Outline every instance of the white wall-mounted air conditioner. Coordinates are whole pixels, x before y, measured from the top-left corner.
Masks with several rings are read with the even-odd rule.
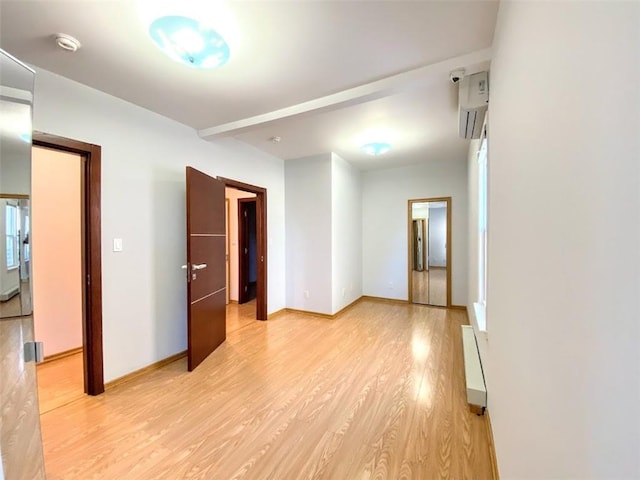
[[[466,139],[480,138],[482,132],[482,128],[489,100],[488,73],[485,71],[464,77],[460,82],[459,87],[459,136]]]

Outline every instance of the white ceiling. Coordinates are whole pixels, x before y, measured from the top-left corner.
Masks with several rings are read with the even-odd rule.
[[[0,47],[24,61],[72,79],[144,107],[198,129],[205,139],[231,135],[284,159],[334,151],[363,170],[438,158],[458,158],[466,153],[467,143],[457,137],[456,88],[448,82],[448,72],[455,67],[466,67],[469,72],[487,68],[497,10],[497,1],[238,1],[228,3],[236,22],[238,42],[232,45],[231,62],[216,71],[198,71],[176,63],[157,50],[146,35],[133,1],[58,0],[0,1]],[[360,140],[373,129],[384,130],[394,148],[390,154],[369,158],[358,150]],[[51,36],[61,31],[81,40],[82,48],[74,55],[56,48]],[[277,145],[268,141],[273,135],[283,138]]]

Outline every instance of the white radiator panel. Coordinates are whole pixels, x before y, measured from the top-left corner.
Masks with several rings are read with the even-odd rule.
[[[19,286],[16,286],[12,288],[11,289],[4,292],[0,293],[0,301],[7,301],[19,293]]]
[[[464,358],[467,400],[469,404],[482,407],[486,407],[487,403],[487,395],[481,363],[477,345],[474,331],[472,326],[462,325],[462,337]]]

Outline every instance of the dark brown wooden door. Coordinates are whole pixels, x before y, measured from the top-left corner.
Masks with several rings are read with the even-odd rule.
[[[238,247],[239,257],[239,303],[242,304],[250,301],[256,298],[258,277],[257,270],[258,265],[257,256],[257,230],[256,207],[256,198],[244,198],[238,200],[238,212],[239,216],[238,227],[238,231],[239,243]]]
[[[188,326],[188,371],[193,370],[226,339],[226,275],[225,252],[226,245],[225,212],[225,184],[191,167],[186,167],[187,236]]]

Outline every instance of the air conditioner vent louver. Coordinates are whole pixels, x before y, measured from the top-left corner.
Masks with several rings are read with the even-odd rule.
[[[469,76],[462,79],[459,88],[459,136],[466,139],[476,138],[480,138],[485,114],[488,108],[488,77],[487,72],[481,72]]]

